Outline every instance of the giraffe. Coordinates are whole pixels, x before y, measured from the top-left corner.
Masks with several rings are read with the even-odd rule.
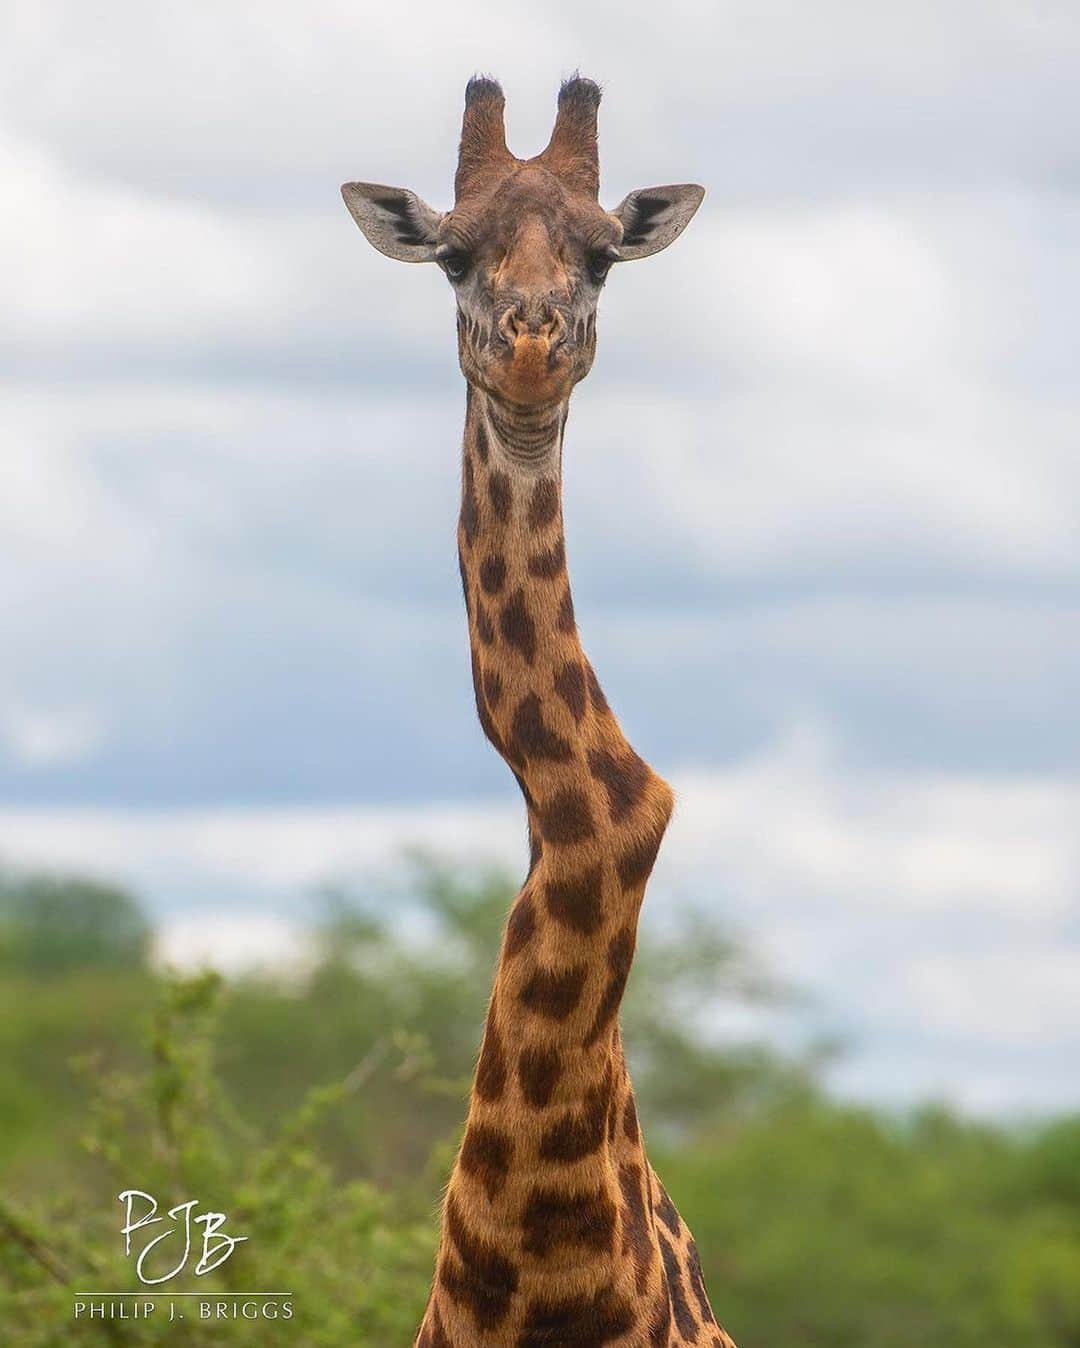
[[[656,253],[678,237],[699,206],[704,190],[691,184],[635,190],[611,213],[598,205],[597,84],[575,75],[561,86],[554,129],[543,153],[521,161],[506,148],[503,91],[492,79],[474,76],[467,87],[452,211],[439,213],[410,191],[365,183],[344,184],[344,201],[371,245],[394,260],[437,263],[456,293],[459,360],[467,385],[458,546],[477,710],[484,733],[516,777],[527,807],[529,871],[507,919],[462,1141],[445,1195],[435,1277],[416,1348],[681,1345],[735,1348],[710,1309],[695,1243],[646,1158],[618,1024],[644,890],[674,805],[671,788],[628,744],[580,643],[566,567],[561,491],[562,446],[570,393],[594,362],[597,301],[611,266]]]

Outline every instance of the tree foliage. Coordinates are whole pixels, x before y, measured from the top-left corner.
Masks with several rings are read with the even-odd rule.
[[[123,888],[88,880],[48,875],[0,875],[0,970],[17,971],[41,977],[56,977],[80,969],[95,968],[116,971],[134,970],[144,965],[152,931],[135,898]]]

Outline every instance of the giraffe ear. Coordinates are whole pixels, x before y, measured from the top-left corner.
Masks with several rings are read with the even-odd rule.
[[[435,261],[436,231],[442,216],[410,190],[367,183],[345,183],[341,190],[345,204],[367,239],[378,251],[393,259],[412,263]]]
[[[639,189],[630,193],[613,212],[623,226],[623,238],[618,247],[619,259],[623,261],[647,257],[664,249],[680,235],[697,210],[704,196],[704,188],[695,184],[680,184]]]

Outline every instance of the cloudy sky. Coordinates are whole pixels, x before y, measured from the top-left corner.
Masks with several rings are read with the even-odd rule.
[[[682,809],[655,884],[655,908],[689,897],[716,906],[777,969],[814,993],[818,1026],[852,1040],[836,1087],[882,1100],[945,1094],[972,1109],[1022,1111],[1080,1103],[1080,981],[1080,418],[1075,329],[1080,303],[1080,18],[1071,0],[844,4],[667,4],[652,29],[611,4],[361,6],[335,3],[185,6],[115,0],[109,18],[73,0],[8,0],[0,63],[2,473],[0,603],[0,857],[91,868],[136,882],[168,925],[175,948],[216,930],[220,948],[281,946],[300,896],[322,876],[380,863],[410,838],[517,860],[520,809],[474,722],[453,543],[462,401],[448,287],[434,269],[398,267],[369,250],[339,201],[338,183],[352,177],[401,184],[447,206],[465,78],[479,68],[503,79],[512,147],[527,155],[547,140],[559,78],[577,67],[602,81],[602,199],[672,179],[705,183],[706,203],[680,243],[659,258],[616,270],[602,301],[600,357],[574,400],[566,450],[568,540],[579,616],[590,652],[633,740],[681,789]]]

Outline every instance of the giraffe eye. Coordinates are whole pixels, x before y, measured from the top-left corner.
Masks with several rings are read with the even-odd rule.
[[[436,255],[438,260],[449,279],[454,282],[462,280],[468,272],[470,259],[467,254],[459,250],[447,249],[445,253],[440,250]]]
[[[587,264],[589,275],[595,284],[602,284],[612,265],[618,258],[618,253],[615,247],[609,247],[590,253],[587,259]]]

